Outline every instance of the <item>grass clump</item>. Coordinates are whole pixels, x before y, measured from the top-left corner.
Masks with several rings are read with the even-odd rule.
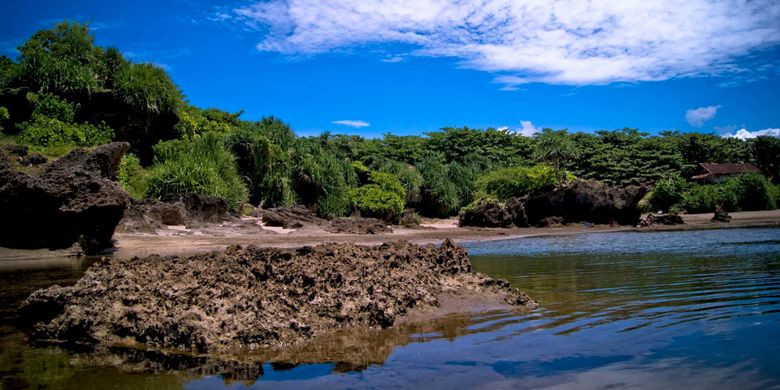
[[[247,200],[247,191],[238,172],[233,155],[226,149],[221,136],[214,133],[207,133],[200,137],[188,141],[180,140],[167,141],[159,143],[154,147],[156,162],[149,173],[148,182],[148,196],[160,198],[170,195],[183,195],[189,193],[225,198],[234,209]]]

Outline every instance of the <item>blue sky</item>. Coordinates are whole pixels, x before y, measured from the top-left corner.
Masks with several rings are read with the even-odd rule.
[[[384,133],[417,134],[447,126],[504,127],[527,134],[544,127],[585,131],[631,127],[652,133],[667,129],[701,132],[780,135],[780,3],[772,0],[707,2],[702,0],[670,1],[479,0],[438,1],[342,0],[291,0],[212,2],[190,1],[83,1],[74,2],[52,1],[0,2],[0,53],[15,57],[17,46],[36,31],[65,19],[90,23],[98,45],[117,47],[135,62],[152,62],[166,68],[193,105],[235,111],[245,109],[244,120],[274,115],[290,123],[299,135],[317,134],[325,130],[371,136]]]

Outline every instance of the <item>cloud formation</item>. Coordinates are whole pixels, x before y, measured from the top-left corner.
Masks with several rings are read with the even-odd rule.
[[[257,46],[258,50],[292,54],[312,55],[374,44],[392,44],[391,55],[408,55],[456,58],[470,68],[498,73],[497,81],[511,88],[529,82],[572,85],[582,85],[669,79],[673,77],[746,73],[735,61],[755,50],[780,43],[780,3],[775,0],[727,0],[715,2],[708,0],[623,0],[619,1],[605,0],[417,0],[413,1],[383,0],[268,0],[233,9],[234,18],[264,36]]]
[[[370,126],[370,123],[365,121],[359,120],[336,120],[331,123],[335,124],[352,127],[357,128],[367,127]]]
[[[694,109],[690,109],[686,111],[685,116],[686,121],[692,126],[699,127],[703,126],[705,122],[715,117],[719,108],[722,106],[717,105],[715,106],[711,106],[701,107]]]
[[[541,131],[541,129],[537,127],[534,126],[531,121],[521,121],[521,128],[517,130],[517,133],[524,136],[529,137],[533,136],[535,134]]]
[[[511,130],[508,126],[503,126],[496,129],[502,131],[508,131],[528,137],[532,137],[535,134],[542,131],[542,129],[537,127],[533,125],[531,121],[520,121],[521,127],[515,130]]]
[[[761,136],[767,136],[776,137],[780,138],[780,128],[769,128],[755,131],[751,132],[744,128],[743,128],[733,133],[728,133],[723,135],[723,137],[728,138],[737,138],[743,140],[755,138]]]

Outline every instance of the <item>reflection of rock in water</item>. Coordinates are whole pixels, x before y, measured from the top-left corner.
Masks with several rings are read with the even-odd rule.
[[[262,379],[265,372],[262,362],[269,362],[272,371],[288,371],[305,364],[332,363],[332,371],[338,373],[361,371],[373,365],[382,365],[397,347],[411,343],[441,339],[453,339],[462,335],[483,331],[469,328],[480,323],[495,320],[496,315],[512,316],[507,312],[489,312],[478,314],[454,314],[421,323],[411,323],[385,329],[360,328],[338,331],[317,337],[306,343],[286,349],[229,357],[198,355],[170,354],[156,351],[117,347],[99,348],[95,351],[74,354],[71,362],[78,366],[113,367],[124,373],[168,373],[186,380],[219,375],[225,383],[240,382],[247,387]]]

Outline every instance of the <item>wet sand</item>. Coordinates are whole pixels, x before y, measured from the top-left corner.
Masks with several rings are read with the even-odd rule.
[[[600,225],[573,224],[559,227],[537,228],[458,228],[456,218],[423,220],[420,228],[392,227],[393,233],[363,235],[330,233],[316,227],[289,229],[263,227],[257,219],[246,219],[240,224],[230,223],[198,229],[189,229],[183,226],[171,226],[154,234],[128,233],[118,233],[114,235],[116,249],[114,256],[119,258],[142,257],[152,254],[167,255],[182,255],[222,250],[231,245],[253,245],[263,247],[298,247],[333,242],[375,245],[391,241],[406,240],[416,244],[438,243],[445,239],[450,239],[458,243],[539,236],[626,231],[665,231],[780,226],[780,210],[735,212],[730,223],[709,222],[713,213],[683,215],[684,225],[665,226],[661,225],[640,228],[623,226],[615,227]]]

